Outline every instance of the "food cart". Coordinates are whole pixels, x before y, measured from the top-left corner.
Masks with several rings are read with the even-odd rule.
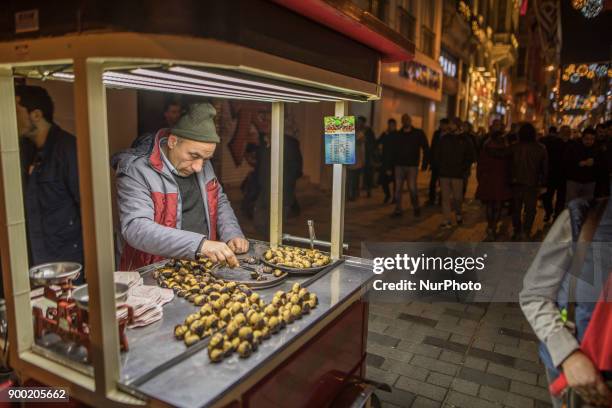
[[[330,255],[335,263],[312,277],[291,277],[280,288],[288,288],[297,281],[319,296],[319,306],[287,329],[262,344],[248,360],[234,356],[216,365],[210,362],[203,347],[188,348],[172,339],[172,329],[194,306],[178,297],[165,307],[162,321],[148,327],[128,330],[129,351],[120,352],[113,278],[115,267],[107,115],[106,88],[137,89],[263,101],[272,103],[270,243],[252,242],[251,253],[282,245],[282,189],[284,104],[335,101],[335,115],[347,115],[349,102],[365,102],[380,97],[379,74],[381,59],[409,58],[415,47],[367,13],[358,14],[353,6],[340,6],[341,2],[257,1],[237,1],[230,7],[224,2],[211,2],[207,11],[190,1],[179,1],[165,8],[151,1],[131,11],[129,23],[120,13],[90,13],[99,3],[75,9],[71,2],[51,5],[44,2],[31,10],[15,10],[15,31],[4,35],[0,50],[0,160],[2,168],[0,209],[2,222],[0,233],[3,275],[9,325],[10,363],[21,378],[52,386],[66,388],[72,398],[96,406],[157,405],[186,406],[285,406],[289,397],[293,406],[323,406],[333,400],[351,380],[364,375],[368,309],[363,297],[372,271],[367,260],[343,255],[344,183],[345,171],[342,165],[333,165],[332,220]],[[73,82],[86,277],[89,290],[90,364],[78,364],[36,344],[33,330],[23,201],[18,138],[15,113],[14,76]],[[328,40],[335,49],[354,57],[362,51],[362,62],[340,64],[309,57],[319,40]],[[239,35],[206,26],[208,22],[223,21],[237,13],[242,23],[245,17],[259,23]],[[273,55],[270,43],[257,36],[269,25],[262,18],[271,18],[279,32],[272,41],[292,57]],[[296,50],[288,47],[298,29],[314,36]],[[52,7],[66,12],[46,28],[44,22]],[[125,2],[107,1],[103,10],[130,8]],[[151,281],[155,265],[139,270],[145,281]],[[263,299],[269,299],[276,288],[258,291]],[[306,17],[319,16],[322,26]]]

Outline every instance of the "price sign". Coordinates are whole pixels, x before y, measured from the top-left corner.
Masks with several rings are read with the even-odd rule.
[[[326,164],[355,164],[355,116],[346,116],[340,117],[328,116],[324,118],[325,136],[325,158]]]

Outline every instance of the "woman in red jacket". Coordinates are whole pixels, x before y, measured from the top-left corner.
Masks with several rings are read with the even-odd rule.
[[[510,161],[508,145],[500,130],[491,134],[490,138],[484,144],[479,157],[477,168],[477,175],[478,185],[476,193],[476,198],[482,201],[486,205],[487,227],[487,236],[484,241],[495,241],[497,233],[497,225],[500,218],[503,202],[512,198],[512,192],[510,188]]]

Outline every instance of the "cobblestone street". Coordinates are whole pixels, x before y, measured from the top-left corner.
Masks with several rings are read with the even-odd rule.
[[[523,316],[518,304],[510,303],[473,304],[412,302],[408,304],[370,304],[367,368],[367,378],[391,385],[392,393],[376,391],[384,407],[409,407],[413,408],[446,407],[479,408],[500,407],[533,408],[550,406],[543,367],[538,359],[536,338]],[[347,204],[345,216],[345,241],[350,244],[349,254],[360,255],[361,242],[376,236],[375,241],[481,241],[485,235],[486,223],[479,203],[473,199],[476,182],[473,178],[469,181],[463,226],[443,231],[438,228],[441,221],[440,207],[423,207],[422,216],[415,219],[409,206],[401,219],[389,218],[394,206],[382,205],[383,197],[379,187],[374,190],[371,198],[363,197]],[[313,219],[317,228],[317,238],[325,240],[329,239],[330,194],[306,184],[299,184],[298,198],[302,211],[299,217],[289,219],[284,227],[285,232],[302,236],[307,236],[306,219]],[[422,203],[426,202],[428,174],[419,177],[419,195]],[[246,234],[260,238],[249,220],[238,214]],[[510,217],[504,217],[501,240],[509,240],[511,234]],[[228,188],[227,192],[236,209],[242,197],[238,189]],[[536,238],[543,236],[542,211],[539,210],[534,229]]]

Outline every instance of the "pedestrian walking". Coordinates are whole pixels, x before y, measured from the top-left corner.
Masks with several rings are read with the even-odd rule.
[[[497,226],[500,220],[503,203],[512,198],[512,191],[510,187],[510,153],[508,144],[504,137],[503,131],[499,130],[489,134],[487,140],[481,150],[478,161],[477,170],[477,176],[478,186],[476,192],[476,198],[483,202],[486,208],[487,230],[485,241],[495,241],[497,237]]]
[[[414,214],[416,217],[420,216],[420,209],[418,197],[417,186],[418,167],[422,158],[422,170],[426,169],[428,165],[430,157],[430,152],[428,142],[424,132],[420,129],[412,127],[411,117],[405,113],[402,117],[402,128],[396,133],[392,143],[393,151],[393,161],[395,173],[395,190],[396,206],[392,216],[399,217],[403,215],[402,200],[402,192],[404,181],[407,181]]]
[[[433,133],[430,151],[431,159],[429,169],[430,167],[431,174],[429,186],[429,200],[427,204],[431,206],[436,205],[436,202],[440,204],[440,195],[438,191],[439,175],[438,165],[435,161],[435,153],[441,134],[449,132],[449,125],[450,121],[446,118],[442,118],[439,123],[439,128]]]
[[[518,142],[510,147],[511,155],[511,180],[513,196],[513,211],[512,215],[513,227],[513,240],[520,240],[529,239],[536,213],[536,207],[539,190],[546,180],[548,165],[548,161],[546,149],[543,145],[536,141],[536,131],[533,125],[525,122],[518,130]]]
[[[356,128],[356,132],[363,131],[364,139],[364,160],[362,174],[363,188],[366,192],[367,198],[371,197],[371,191],[374,186],[374,179],[376,156],[376,139],[373,131],[367,124],[367,119],[363,116],[359,116],[357,119]]]
[[[569,142],[565,151],[565,163],[567,170],[567,182],[566,186],[568,203],[572,200],[581,197],[587,199],[593,199],[598,172],[602,171],[602,164],[597,150],[594,145],[595,143],[595,130],[592,128],[587,128],[580,139]]]
[[[549,222],[553,217],[556,218],[565,207],[565,184],[566,184],[563,160],[564,153],[569,135],[570,128],[567,126],[563,126],[560,133],[557,132],[555,127],[551,127],[548,134],[541,140],[547,151],[548,157],[548,173],[546,185],[546,191],[542,196],[542,201],[545,212],[544,222]],[[564,141],[563,137],[567,138]]]
[[[479,152],[479,143],[477,135],[474,131],[473,126],[469,121],[464,121],[462,127],[463,131],[467,137],[468,140],[472,143],[472,147],[475,153],[475,158],[478,158]],[[463,198],[464,200],[466,195],[467,189],[471,174],[471,166],[466,169],[464,176],[463,193]]]
[[[451,208],[455,213],[456,222],[460,226],[463,222],[462,208],[463,196],[463,189],[465,174],[475,160],[475,152],[471,141],[467,135],[457,126],[457,122],[453,121],[450,126],[449,132],[442,134],[437,146],[434,160],[438,166],[440,180],[442,204],[442,209],[444,220],[440,228],[448,228],[452,227],[451,214]]]
[[[394,194],[395,190],[395,184],[393,162],[392,153],[393,155],[392,141],[397,131],[397,123],[395,119],[392,118],[388,120],[387,129],[383,132],[377,141],[377,146],[380,150],[381,164],[378,181],[382,188],[384,195],[384,204],[388,203],[390,199],[395,203],[395,198]],[[393,190],[390,189],[390,184],[393,184]]]
[[[356,140],[355,163],[347,166],[347,197],[348,201],[354,201],[360,196],[360,184],[363,173],[365,163],[366,147],[366,138],[364,130],[356,130]]]

